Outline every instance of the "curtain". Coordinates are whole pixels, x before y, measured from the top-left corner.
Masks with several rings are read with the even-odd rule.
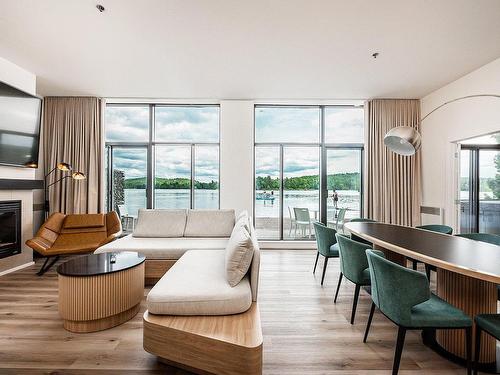
[[[366,172],[365,198],[366,216],[378,221],[395,224],[413,226],[420,225],[421,184],[421,164],[420,151],[411,157],[399,155],[389,150],[383,143],[385,134],[392,128],[399,126],[410,126],[420,132],[420,100],[388,99],[368,100],[365,106],[367,123]]]
[[[45,97],[43,104],[43,123],[42,140],[44,168],[46,174],[60,162],[66,162],[72,166],[73,171],[83,172],[87,178],[83,180],[76,180],[68,177],[50,187],[49,192],[50,212],[61,212],[66,214],[77,213],[93,213],[102,212],[103,208],[103,129],[101,102],[100,98],[90,97]],[[50,175],[48,184],[52,183],[65,176],[71,176],[71,172],[62,172],[57,170]]]

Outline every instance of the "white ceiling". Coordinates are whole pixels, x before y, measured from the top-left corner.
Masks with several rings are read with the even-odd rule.
[[[500,56],[500,0],[494,0],[218,0],[0,0],[0,55],[37,75],[39,95],[93,95],[113,97],[198,98],[230,99],[235,98],[268,99],[358,99],[376,97],[420,97],[495,59]],[[94,6],[99,2],[107,8],[100,14]],[[376,60],[371,57],[372,52],[381,52]]]

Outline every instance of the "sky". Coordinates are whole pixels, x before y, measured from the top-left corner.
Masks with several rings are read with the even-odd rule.
[[[319,107],[257,107],[255,115],[255,133],[256,143],[319,143],[320,119],[321,114]],[[364,123],[364,113],[362,108],[346,107],[348,108],[328,107],[325,110],[325,142],[330,143],[363,143]],[[293,177],[319,174],[320,147],[286,146],[284,150],[284,177]],[[328,174],[337,173],[360,172],[360,156],[359,151],[345,150],[337,150],[327,152],[327,166]],[[256,176],[266,176],[279,177],[279,148],[275,146],[257,146],[255,153]]]
[[[197,107],[193,106],[184,107],[180,106],[157,106],[155,113],[155,141],[162,142],[211,142],[218,143],[219,125],[219,108],[214,106]],[[106,110],[106,141],[119,142],[147,142],[149,138],[149,106],[108,106]],[[191,172],[191,145],[157,145],[155,149],[155,173],[157,177],[178,178],[190,178]],[[125,170],[126,178],[145,177],[147,168],[146,159],[146,149],[115,149],[113,156],[114,168]],[[210,146],[200,146],[195,146],[195,180],[206,182],[218,179],[219,152],[218,145]]]
[[[219,142],[219,108],[215,106],[155,106],[155,129],[154,140],[160,142]],[[258,143],[272,142],[277,143],[293,142],[300,143],[319,143],[319,133],[321,110],[317,107],[281,107],[257,107],[255,115],[255,136]],[[149,138],[149,106],[137,105],[127,106],[108,106],[106,110],[106,142],[147,142]],[[363,108],[352,108],[326,107],[325,112],[325,138],[328,143],[363,143]],[[155,173],[157,177],[177,178],[182,177],[189,178],[191,173],[191,151],[188,145],[156,145],[155,150]],[[305,175],[319,175],[320,148],[316,146],[308,147],[300,146],[284,148],[284,177],[295,177]],[[114,168],[124,170],[127,178],[142,177],[146,176],[146,149],[119,149],[115,148],[113,156]],[[218,146],[197,146],[195,150],[195,178],[199,181],[218,180],[219,158]],[[328,152],[328,173],[358,172],[360,166],[359,151],[337,150]],[[279,177],[279,149],[275,147],[259,147],[256,148],[256,175]]]

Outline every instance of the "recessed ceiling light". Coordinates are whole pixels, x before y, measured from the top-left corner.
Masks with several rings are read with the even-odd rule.
[[[97,8],[100,13],[101,11],[101,13],[105,11],[105,9],[103,5],[99,4],[97,4],[96,7]]]

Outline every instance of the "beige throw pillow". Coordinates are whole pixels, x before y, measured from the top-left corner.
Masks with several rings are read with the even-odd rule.
[[[240,220],[234,228],[230,238],[226,247],[225,259],[226,267],[226,275],[228,283],[233,287],[237,285],[247,273],[252,261],[254,250],[252,239],[242,220]]]

